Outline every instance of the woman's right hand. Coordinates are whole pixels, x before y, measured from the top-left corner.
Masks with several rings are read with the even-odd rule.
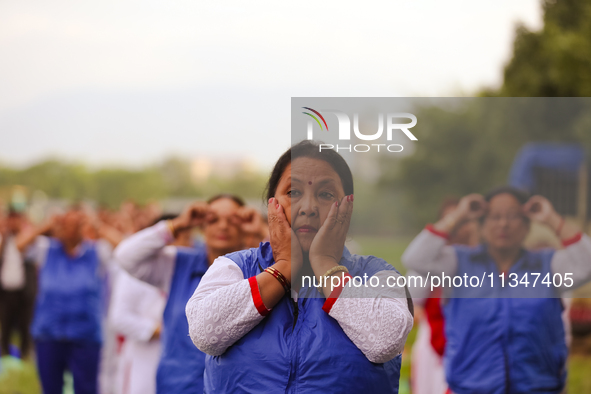
[[[281,265],[286,265],[290,272],[286,273],[289,274],[288,280],[291,280],[291,276],[299,271],[302,265],[303,259],[303,252],[300,244],[288,221],[282,206],[278,203],[277,199],[273,198],[269,200],[268,209],[269,234],[270,242],[273,251],[273,255],[275,263]],[[285,272],[282,273],[287,276]]]
[[[187,229],[203,225],[208,211],[208,205],[204,202],[194,202],[187,207],[179,216],[172,220],[173,228],[174,226],[175,231]]]
[[[293,232],[282,207],[275,198],[270,198],[268,205],[269,237],[275,263],[273,266],[276,269],[291,283],[292,279],[301,268],[303,260],[302,248]],[[257,281],[259,288],[262,301],[266,308],[272,308],[287,294],[282,284],[274,277],[269,273],[264,271],[257,275]]]
[[[445,216],[434,225],[434,229],[448,233],[452,232],[458,225],[466,221],[476,220],[483,216],[486,212],[488,204],[482,195],[478,194],[470,194],[463,197],[459,202],[456,208],[451,212]]]
[[[456,210],[457,219],[461,221],[468,220],[476,220],[483,216],[486,212],[488,204],[482,195],[478,194],[469,194],[460,200]]]

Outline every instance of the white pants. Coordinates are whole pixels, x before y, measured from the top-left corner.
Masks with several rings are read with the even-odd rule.
[[[448,386],[446,382],[442,359],[435,351],[432,346],[430,341],[431,337],[431,330],[428,322],[424,319],[419,326],[416,339],[412,348],[411,365],[412,394],[446,394]]]
[[[117,374],[117,394],[156,394],[156,372],[160,357],[161,349],[160,341],[157,339],[146,342],[141,342],[130,340],[126,340],[122,346]]]

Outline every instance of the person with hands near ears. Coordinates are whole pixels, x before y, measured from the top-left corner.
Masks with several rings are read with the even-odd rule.
[[[205,373],[205,393],[297,392],[306,393],[326,392],[357,393],[363,391],[397,393],[401,362],[401,353],[413,319],[405,288],[385,286],[386,280],[400,275],[390,264],[376,257],[352,255],[344,245],[353,209],[353,177],[345,160],[335,151],[319,152],[318,144],[304,141],[287,150],[278,160],[270,176],[267,189],[269,232],[269,241],[258,248],[240,251],[219,257],[204,277],[185,308],[192,342],[207,355]],[[384,285],[377,291],[365,285],[348,286],[347,276],[377,278]],[[339,285],[332,289],[332,279],[339,279]]]
[[[100,352],[102,343],[102,315],[104,299],[104,284],[110,270],[112,249],[110,244],[101,238],[96,241],[84,239],[83,230],[87,217],[79,207],[73,207],[61,216],[54,216],[45,224],[25,234],[17,240],[17,247],[37,264],[39,271],[39,280],[34,317],[31,329],[35,343],[37,364],[43,392],[47,394],[61,394],[63,389],[63,378],[66,368],[72,372],[75,393],[98,393],[98,376]],[[50,232],[51,237],[43,236]]]
[[[487,277],[479,286],[445,286],[448,298],[444,303],[446,345],[444,355],[447,380],[451,391],[455,393],[479,392],[484,393],[506,392],[511,393],[560,393],[565,385],[567,349],[562,318],[561,294],[591,281],[591,239],[575,225],[565,221],[554,209],[551,203],[542,196],[530,196],[522,190],[506,186],[492,190],[485,196],[471,194],[461,199],[456,209],[433,225],[428,225],[411,243],[402,256],[402,261],[408,268],[426,276]],[[533,221],[549,226],[561,240],[564,248],[559,250],[547,249],[539,251],[525,250],[523,244]],[[482,243],[475,247],[447,244],[448,235],[464,220],[481,220]],[[560,281],[554,280],[557,275],[561,277]]]
[[[162,351],[156,377],[156,392],[160,394],[176,393],[203,393],[203,376],[205,365],[205,355],[192,344],[185,312],[185,306],[206,273],[215,260],[220,256],[243,249],[246,230],[263,233],[252,225],[257,215],[246,212],[243,200],[235,195],[222,194],[211,198],[206,202],[196,202],[187,207],[179,216],[169,220],[164,220],[131,236],[122,242],[115,251],[115,260],[131,275],[158,288],[167,294],[161,335]],[[169,245],[175,237],[192,230],[199,227],[203,233],[204,242],[192,247]]]
[[[581,231],[575,224],[568,222],[556,212],[549,200],[542,196],[535,195],[526,200],[525,196],[520,199],[526,202],[520,206],[511,204],[516,199],[508,193],[500,193],[495,200],[495,205],[491,207],[490,203],[491,197],[487,199],[479,194],[470,194],[461,199],[456,209],[433,225],[428,227],[444,235],[450,233],[464,222],[477,219],[482,220],[484,224],[490,224],[483,227],[484,235],[490,247],[489,249],[502,272],[507,271],[515,261],[522,248],[522,244],[529,231],[530,222],[537,222],[552,229],[558,238],[563,242],[580,238]],[[504,210],[496,207],[508,207]]]

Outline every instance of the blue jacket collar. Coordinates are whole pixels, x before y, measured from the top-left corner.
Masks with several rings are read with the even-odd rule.
[[[518,258],[511,268],[513,270],[538,270],[542,268],[541,263],[538,259],[534,259],[531,252],[523,248],[522,247]],[[486,243],[482,243],[473,249],[472,253],[470,255],[471,261],[476,262],[485,263],[489,261],[494,264],[494,261],[488,252],[488,247]]]

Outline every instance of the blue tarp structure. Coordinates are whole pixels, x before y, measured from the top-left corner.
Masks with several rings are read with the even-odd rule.
[[[547,143],[529,143],[524,146],[515,157],[509,176],[509,185],[533,192],[537,189],[536,180],[536,171],[542,169],[551,170],[574,180],[577,179],[580,168],[585,160],[585,152],[581,145],[575,144]]]

